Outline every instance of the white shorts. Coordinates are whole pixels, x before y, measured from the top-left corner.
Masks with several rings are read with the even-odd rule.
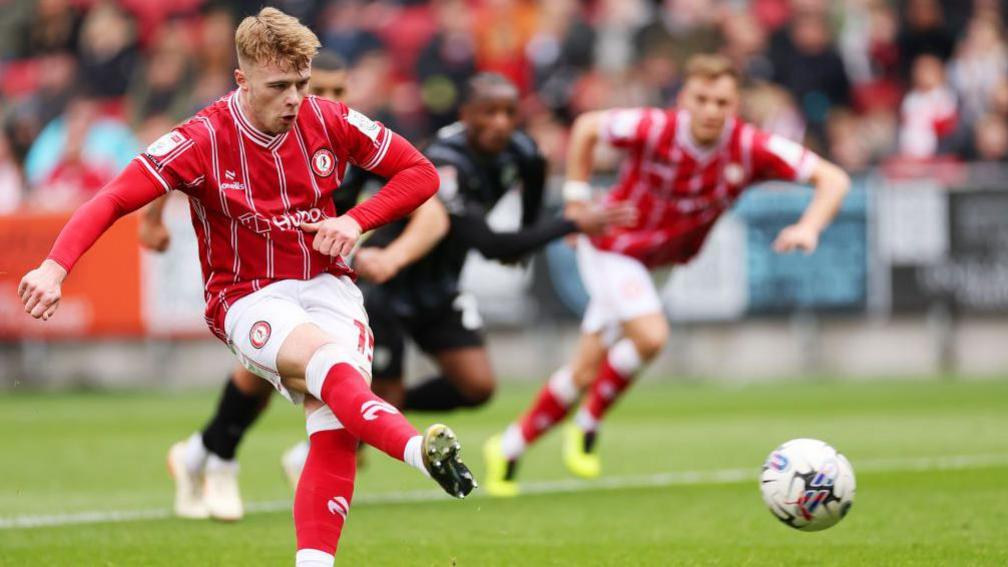
[[[253,373],[267,380],[287,399],[297,404],[303,402],[303,395],[288,391],[283,385],[277,369],[277,356],[284,341],[297,326],[306,323],[315,324],[334,339],[335,344],[344,346],[345,360],[357,368],[370,380],[374,344],[361,292],[347,276],[336,277],[326,272],[308,280],[283,280],[269,285],[238,300],[228,310],[225,319],[225,329],[229,346],[243,366]]]
[[[581,330],[585,333],[601,333],[607,344],[614,342],[621,334],[621,323],[645,315],[664,312],[649,269],[636,259],[622,254],[596,249],[587,237],[581,235],[577,243],[577,261],[580,274],[589,296],[589,302],[582,321]]]

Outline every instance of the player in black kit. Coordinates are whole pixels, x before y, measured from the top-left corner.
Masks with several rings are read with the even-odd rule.
[[[365,304],[375,339],[372,389],[382,397],[404,410],[434,411],[481,405],[492,396],[496,381],[486,351],[474,299],[459,289],[459,278],[468,252],[473,248],[489,259],[515,262],[554,239],[575,232],[598,233],[611,224],[631,222],[634,213],[626,209],[591,208],[540,221],[547,162],[531,138],[518,129],[518,91],[507,79],[494,73],[482,73],[468,82],[459,121],[442,129],[424,152],[438,170],[441,182],[437,198],[447,211],[450,224],[447,233],[425,256],[398,270],[387,269],[389,251],[400,245],[415,219],[404,220],[376,231],[356,254],[354,267],[363,278],[379,284],[364,287]],[[509,190],[521,187],[522,207],[521,229],[513,232],[496,232],[487,225],[486,215]],[[403,355],[406,336],[436,361],[440,373],[406,389],[403,384]]]

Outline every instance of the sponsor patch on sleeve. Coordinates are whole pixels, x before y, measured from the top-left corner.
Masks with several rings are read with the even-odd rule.
[[[188,139],[178,131],[171,131],[162,136],[149,145],[145,152],[149,157],[157,158],[166,156],[180,145]]]
[[[359,112],[348,108],[347,121],[375,143],[381,129],[380,125]]]

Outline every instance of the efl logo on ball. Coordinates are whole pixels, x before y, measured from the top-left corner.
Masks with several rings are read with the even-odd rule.
[[[333,152],[327,148],[321,148],[313,154],[311,162],[312,168],[315,174],[320,177],[327,177],[332,174],[335,169],[335,165],[336,161]]]
[[[258,321],[251,328],[249,336],[252,346],[260,350],[269,340],[271,333],[271,327],[267,321]]]

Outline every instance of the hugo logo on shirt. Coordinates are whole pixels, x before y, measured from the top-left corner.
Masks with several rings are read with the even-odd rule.
[[[240,216],[238,220],[247,228],[259,234],[269,233],[273,227],[283,231],[298,230],[301,223],[318,222],[328,218],[324,211],[317,207],[291,211],[269,217],[257,212],[249,212]]]

